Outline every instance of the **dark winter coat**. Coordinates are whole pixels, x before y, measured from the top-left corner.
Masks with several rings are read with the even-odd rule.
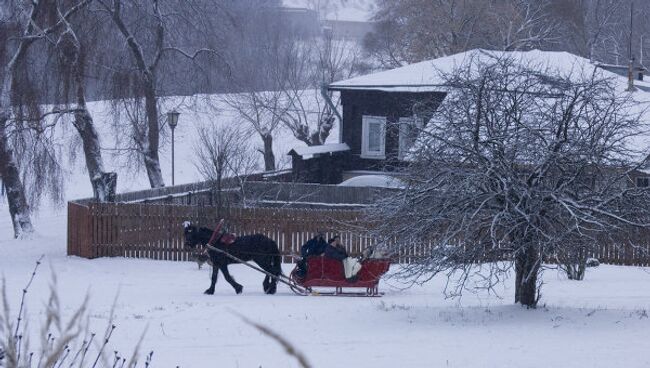
[[[347,251],[341,246],[336,246],[329,244],[328,244],[325,250],[325,255],[326,257],[342,261],[343,260],[348,257]]]
[[[318,256],[324,253],[326,248],[328,245],[326,241],[321,236],[316,236],[304,244],[301,248],[301,257],[306,258],[312,256]]]

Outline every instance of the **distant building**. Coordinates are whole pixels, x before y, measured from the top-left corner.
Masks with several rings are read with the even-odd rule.
[[[597,67],[604,69],[622,76],[627,77],[628,75],[629,65],[621,65],[601,63],[596,63]],[[641,65],[637,65],[633,67],[633,76],[635,80],[642,81],[644,80],[644,76],[648,74],[648,69]]]
[[[280,15],[288,24],[291,29],[298,34],[302,35],[306,38],[310,38],[320,36],[322,33],[322,28],[320,24],[318,13],[313,10],[305,8],[299,8],[281,7],[275,10],[279,11]]]
[[[330,35],[337,40],[341,40],[362,41],[365,36],[373,30],[374,22],[343,20],[321,19],[317,11],[305,8],[282,7],[278,9],[283,17],[291,26],[295,31],[307,37],[312,37],[326,35]]]
[[[367,34],[372,32],[375,24],[372,22],[355,21],[335,20],[326,20],[321,21],[323,32],[330,33],[334,39],[348,40],[361,42]]]

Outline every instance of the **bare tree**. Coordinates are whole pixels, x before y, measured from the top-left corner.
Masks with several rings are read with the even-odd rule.
[[[152,188],[164,186],[159,159],[161,123],[158,102],[163,92],[159,88],[164,61],[167,55],[175,55],[193,63],[204,55],[212,55],[221,60],[221,56],[211,47],[198,47],[192,53],[173,44],[175,40],[183,37],[179,34],[180,30],[190,28],[193,16],[202,22],[206,20],[206,13],[222,10],[219,5],[209,1],[183,2],[165,2],[158,0],[137,1],[133,0],[96,0],[100,10],[108,14],[110,21],[114,26],[113,30],[118,33],[126,43],[129,56],[129,66],[123,66],[113,73],[116,91],[123,108],[130,110],[126,112],[131,125],[133,148],[141,154],[148,176]],[[121,60],[113,60],[114,67],[120,64]]]
[[[549,3],[545,0],[536,1],[532,2],[527,0],[512,1],[494,4],[489,10],[489,21],[496,26],[495,35],[492,37],[485,37],[489,40],[493,38],[499,43],[494,43],[493,48],[509,51],[539,47],[558,41],[557,22],[550,18],[548,11]]]
[[[195,166],[204,178],[214,183],[216,200],[220,212],[224,205],[223,189],[227,179],[237,181],[233,184],[242,189],[247,176],[251,174],[257,167],[257,162],[248,144],[248,136],[245,131],[237,128],[236,124],[220,126],[210,124],[198,128],[199,139],[197,143],[196,150]]]
[[[14,38],[11,42],[7,41],[3,48],[5,59],[2,72],[2,80],[0,88],[0,172],[8,201],[15,237],[33,232],[33,228],[30,218],[30,208],[19,161],[24,157],[23,166],[33,164],[41,166],[32,171],[34,180],[42,179],[55,160],[51,160],[49,148],[42,145],[43,119],[40,115],[37,98],[27,81],[27,54],[30,47],[37,41],[49,36],[62,26],[62,22],[57,21],[48,26],[38,26],[48,12],[49,3],[44,1],[34,1],[30,3],[14,3],[12,8],[6,10],[9,15],[4,23],[7,40]],[[61,18],[66,20],[84,6],[87,1],[81,1],[70,8]],[[26,152],[25,148],[29,145],[34,156],[23,157],[15,151],[17,144],[20,152]],[[26,100],[29,104],[28,108],[23,109]],[[41,182],[38,189],[46,186]]]
[[[281,94],[277,91],[264,91],[260,92],[252,91],[233,94],[224,94],[221,99],[232,109],[237,113],[241,121],[248,123],[259,136],[262,141],[262,146],[258,151],[263,155],[264,161],[264,171],[270,171],[276,170],[276,159],[273,150],[273,141],[274,133],[280,125],[282,113],[281,111],[282,107],[280,103]]]
[[[151,41],[153,45],[153,53],[147,58],[143,46],[131,29],[131,25],[126,24],[124,16],[122,0],[96,0],[101,8],[108,13],[118,32],[122,35],[128,46],[135,67],[139,74],[139,86],[144,102],[144,125],[137,118],[132,121],[134,134],[133,138],[143,159],[147,172],[151,188],[163,187],[164,183],[159,160],[159,145],[160,129],[156,81],[156,73],[163,54],[166,30],[164,24],[164,20],[157,0],[151,0],[150,4],[154,23],[153,37]],[[130,2],[126,5],[129,7],[128,11],[137,11],[141,9]]]
[[[359,51],[353,44],[343,41],[336,40],[331,36],[326,36],[314,43],[306,43],[286,37],[286,43],[282,45],[276,64],[276,75],[278,87],[282,93],[280,102],[281,110],[272,112],[278,115],[284,126],[290,130],[296,138],[310,146],[324,144],[334,126],[339,102],[330,91],[326,91],[323,87],[334,81],[351,77],[357,73],[360,64],[358,59]]]
[[[60,73],[64,82],[63,98],[67,101],[70,86],[72,86],[75,104],[72,110],[74,114],[73,124],[81,139],[85,157],[86,166],[95,197],[99,202],[111,201],[116,192],[117,174],[113,172],[106,172],[104,166],[99,138],[92,116],[86,105],[85,55],[82,51],[82,46],[71,23],[65,20],[59,9],[58,13],[62,23],[65,24],[65,29],[60,35],[56,44],[60,65]]]
[[[515,302],[535,308],[540,296],[540,274],[544,260],[568,255],[571,262],[577,261],[571,254],[587,253],[598,245],[609,243],[634,247],[639,241],[638,233],[650,227],[650,193],[647,188],[636,187],[632,180],[637,169],[646,164],[647,150],[636,149],[634,143],[647,130],[640,120],[639,107],[624,90],[624,84],[599,74],[587,75],[580,71],[570,75],[505,57],[493,59],[480,58],[469,62],[445,77],[449,92],[429,123],[421,132],[411,155],[411,164],[403,171],[409,186],[401,195],[386,199],[371,210],[371,217],[378,220],[378,233],[385,239],[400,239],[395,243],[384,242],[390,251],[414,254],[428,248],[427,254],[405,268],[403,276],[428,279],[439,273],[445,273],[457,281],[451,293],[461,293],[471,275],[480,275],[477,287],[491,288],[513,268],[515,273]]]
[[[548,1],[516,0],[497,1],[489,0],[436,0],[432,1],[416,0],[380,0],[375,18],[377,25],[374,31],[364,41],[365,50],[384,67],[390,67],[441,57],[475,48],[485,48],[507,50],[516,50],[547,46],[557,40],[557,27],[554,21],[549,18]]]
[[[287,35],[293,38],[293,34],[281,17],[273,18],[262,9],[250,12],[249,17],[238,21],[238,25],[233,33],[240,43],[240,49],[236,54],[231,56],[232,60],[229,64],[236,65],[236,70],[230,77],[229,86],[234,93],[224,94],[220,100],[233,110],[239,116],[240,120],[246,123],[255,131],[262,141],[262,146],[258,151],[263,155],[265,171],[271,171],[276,169],[276,159],[273,149],[273,138],[281,124],[282,108],[281,101],[282,93],[277,86],[274,73],[278,59],[278,53],[284,41],[283,36]]]
[[[591,59],[599,59],[604,61],[613,55],[615,60],[620,56],[626,56],[618,51],[627,50],[627,47],[620,47],[622,41],[617,34],[621,28],[625,29],[627,34],[629,28],[622,25],[629,25],[629,8],[624,1],[604,0],[564,1],[552,0],[549,7],[553,18],[557,20],[564,43],[565,48],[575,53]]]

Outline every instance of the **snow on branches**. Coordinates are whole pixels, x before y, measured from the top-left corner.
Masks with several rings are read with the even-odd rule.
[[[645,164],[648,151],[633,144],[648,132],[642,122],[644,108],[637,100],[643,93],[631,94],[624,92],[618,82],[601,73],[584,74],[577,70],[568,74],[514,60],[506,56],[497,59],[472,61],[445,76],[448,94],[427,125],[420,130],[418,140],[410,155],[411,164],[403,171],[408,187],[401,195],[383,200],[370,210],[372,217],[378,219],[378,236],[399,240],[382,245],[394,252],[411,252],[415,249],[428,249],[418,262],[406,266],[401,276],[424,278],[443,272],[456,278],[450,293],[461,293],[470,274],[478,272],[485,276],[482,284],[473,286],[491,289],[514,266],[516,277],[515,302],[534,308],[539,300],[538,276],[545,261],[572,264],[585,262],[590,250],[605,243],[634,247],[640,239],[639,232],[650,227],[650,193],[647,187],[637,187],[633,180]]]

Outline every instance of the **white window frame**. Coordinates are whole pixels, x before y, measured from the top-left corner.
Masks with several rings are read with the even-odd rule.
[[[386,126],[386,117],[376,116],[362,115],[362,134],[361,157],[369,159],[385,159],[385,148]],[[380,151],[370,151],[369,146],[369,140],[370,124],[380,124]]]

